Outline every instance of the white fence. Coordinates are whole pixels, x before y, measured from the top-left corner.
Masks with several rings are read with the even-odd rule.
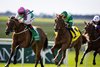
[[[2,44],[11,45],[12,41],[12,39],[7,38],[9,39],[5,38],[0,38],[0,44]],[[23,66],[24,62],[24,48],[22,48],[21,58],[22,57],[21,59],[22,67],[25,67]],[[66,65],[68,67],[68,49],[66,52],[66,57],[64,61],[64,62]],[[43,62],[45,65],[45,61],[46,57],[45,56],[46,52],[42,52]],[[49,46],[53,46],[54,45],[54,41],[48,41]],[[85,46],[85,50],[87,48],[86,44]],[[52,52],[50,51],[52,50],[48,49],[49,52]],[[86,64],[86,63],[85,62],[85,64]]]
[[[11,45],[12,43],[12,39],[8,38],[0,38],[0,44]],[[22,51],[21,56],[22,58],[21,59],[22,67],[23,67],[24,61],[24,48],[22,48],[22,49],[21,53]],[[48,51],[44,52],[42,50],[41,54],[43,58],[43,64],[45,64],[45,55],[47,52]],[[51,46],[54,44],[54,41],[48,41],[48,45]],[[52,50],[48,49],[49,52],[52,52],[50,51]]]

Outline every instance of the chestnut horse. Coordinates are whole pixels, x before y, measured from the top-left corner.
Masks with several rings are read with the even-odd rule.
[[[66,54],[66,49],[71,48],[70,46],[73,45],[71,46],[75,48],[75,53],[76,51],[75,55],[76,54],[75,60],[76,64],[75,67],[77,67],[79,53],[80,47],[81,49],[82,39],[82,35],[79,36],[77,40],[76,40],[72,43],[71,44],[72,40],[72,35],[71,35],[69,30],[67,28],[69,27],[66,27],[66,25],[61,15],[57,15],[55,21],[55,25],[54,23],[55,27],[55,31],[58,33],[57,36],[55,38],[55,44],[51,49],[52,52],[54,57],[53,62],[54,60],[58,67],[59,66],[60,66],[64,59]],[[55,57],[54,55],[54,50],[57,48],[59,48],[58,52],[57,53]],[[59,62],[58,61],[58,57],[62,52],[62,56]],[[81,34],[79,30],[78,30],[80,34]]]
[[[36,55],[36,58],[35,67],[37,67],[38,62],[40,61],[41,67],[44,67],[41,57],[40,53],[42,49],[45,50],[47,48],[48,44],[48,40],[46,35],[42,29],[38,27],[36,27],[37,32],[38,31],[40,38],[40,40],[36,42],[35,43],[34,38],[32,41],[32,35],[29,29],[25,27],[27,26],[23,23],[21,23],[18,21],[19,20],[14,17],[12,17],[8,20],[7,24],[6,33],[6,35],[8,35],[12,32],[14,32],[12,36],[13,42],[12,40],[11,51],[10,57],[6,65],[5,66],[5,67],[9,67],[10,62],[13,55],[14,55],[14,64],[16,64],[16,55],[18,51],[19,48],[25,48],[32,47],[33,50]]]
[[[80,64],[83,64],[83,61],[86,54],[91,51],[96,51],[94,52],[93,65],[96,65],[95,58],[98,52],[99,54],[100,52],[100,36],[98,32],[96,31],[95,26],[92,22],[86,23],[88,22],[84,22],[85,24],[85,31],[88,36],[86,38],[88,42],[88,47],[85,52],[81,60]]]

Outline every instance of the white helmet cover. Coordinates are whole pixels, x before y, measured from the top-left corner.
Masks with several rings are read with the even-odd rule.
[[[94,15],[93,21],[94,21],[98,22],[100,19],[100,18],[97,14],[95,17]]]

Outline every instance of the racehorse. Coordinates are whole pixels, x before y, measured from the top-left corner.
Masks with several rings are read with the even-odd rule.
[[[80,64],[83,64],[83,61],[86,54],[91,51],[96,51],[94,52],[93,65],[96,65],[95,58],[98,52],[99,54],[100,52],[100,37],[95,28],[95,25],[92,23],[90,22],[86,23],[88,22],[84,22],[85,24],[85,31],[88,36],[88,39],[86,36],[86,38],[88,42],[88,47],[85,52],[81,60]]]
[[[82,36],[79,30],[77,30],[80,34],[80,35],[77,40],[76,39],[73,43],[72,40],[72,36],[69,30],[67,29],[68,27],[65,23],[62,17],[62,15],[56,15],[55,23],[54,26],[55,30],[57,33],[56,37],[55,38],[55,43],[53,47],[51,49],[52,52],[54,57],[53,62],[54,60],[58,67],[59,67],[63,61],[65,57],[66,53],[66,49],[74,47],[75,49],[76,54],[75,52],[76,55],[75,60],[76,64],[75,67],[77,67],[79,53],[80,47],[81,49],[82,40]],[[54,50],[57,48],[59,48],[58,52],[57,53],[55,57],[54,53]],[[62,57],[61,58],[59,62],[58,61],[58,56],[61,54]]]
[[[36,58],[35,67],[37,67],[38,62],[40,61],[41,67],[44,67],[41,57],[40,53],[41,51],[46,49],[48,46],[48,40],[46,35],[42,29],[38,27],[36,27],[37,32],[39,33],[40,39],[39,41],[35,42],[34,39],[32,41],[32,34],[28,28],[27,29],[26,24],[18,22],[20,21],[14,17],[12,17],[8,20],[7,24],[6,33],[5,31],[6,35],[8,35],[12,32],[13,32],[12,39],[13,39],[12,43],[11,48],[10,58],[8,60],[6,65],[5,66],[5,67],[9,67],[10,62],[13,55],[14,55],[14,64],[16,64],[16,55],[18,51],[19,48],[25,48],[32,47],[33,50],[36,55]]]

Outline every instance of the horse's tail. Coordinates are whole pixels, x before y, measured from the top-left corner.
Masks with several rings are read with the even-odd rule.
[[[43,50],[44,52],[46,48],[47,50],[48,44],[48,39],[47,36],[44,44]]]
[[[87,41],[86,36],[82,34],[82,44],[85,44]]]

